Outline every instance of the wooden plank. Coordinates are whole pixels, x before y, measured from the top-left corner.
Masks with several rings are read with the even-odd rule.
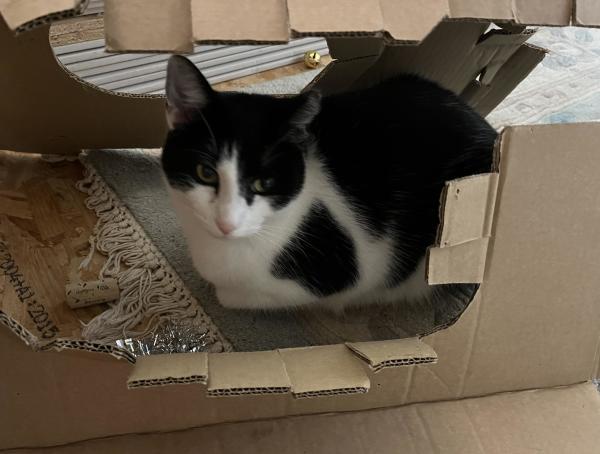
[[[88,270],[79,271],[78,266],[89,251],[88,241],[96,221],[95,214],[84,206],[85,195],[76,189],[75,184],[84,175],[80,162],[65,162],[51,163],[44,161],[37,155],[0,151],[0,167],[8,178],[0,178],[0,239],[3,243],[0,258],[3,264],[3,272],[0,276],[0,308],[38,337],[52,334],[48,327],[57,326],[55,337],[80,338],[81,321],[87,322],[107,307],[101,306],[72,310],[65,304],[65,285],[70,280],[82,279],[87,280],[95,279],[106,258],[96,252]],[[11,259],[15,264],[7,271]],[[30,303],[35,298],[36,304]]]

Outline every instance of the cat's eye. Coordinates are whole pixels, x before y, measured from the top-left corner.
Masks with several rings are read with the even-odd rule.
[[[274,180],[271,178],[268,178],[264,179],[257,179],[253,182],[252,187],[252,189],[255,193],[260,194],[265,193],[271,190],[274,184]]]
[[[211,185],[217,183],[218,176],[215,170],[210,167],[202,165],[203,164],[198,164],[196,168],[197,176],[203,183]]]

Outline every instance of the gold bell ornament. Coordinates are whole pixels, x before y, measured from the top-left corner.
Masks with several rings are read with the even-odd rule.
[[[306,67],[313,69],[319,66],[321,58],[321,55],[316,51],[310,50],[312,51],[307,51],[304,56],[304,62]]]

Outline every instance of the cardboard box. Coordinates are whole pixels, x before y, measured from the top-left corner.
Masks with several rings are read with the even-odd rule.
[[[455,323],[426,337],[258,352],[198,353],[134,358],[115,347],[96,345],[50,329],[22,308],[32,287],[43,304],[56,304],[43,296],[52,294],[33,250],[15,248],[3,237],[3,274],[0,282],[0,360],[4,366],[0,386],[0,448],[52,446],[117,435],[164,432],[223,423],[312,414],[399,407],[367,413],[254,422],[237,426],[221,425],[178,434],[128,437],[73,445],[76,452],[167,447],[190,450],[202,441],[215,449],[258,452],[282,450],[281,446],[312,452],[385,451],[400,443],[410,452],[599,452],[600,403],[590,380],[599,375],[598,241],[600,179],[599,124],[507,127],[498,142],[496,172],[448,183],[443,199],[439,244],[429,251],[428,278],[431,283],[481,282],[477,296]],[[591,0],[530,0],[526,2],[479,0],[339,0],[326,2],[313,0],[174,0],[106,0],[107,46],[117,51],[186,51],[193,42],[281,42],[297,36],[326,35],[335,61],[311,84],[326,93],[356,88],[403,70],[416,71],[459,93],[484,115],[489,112],[543,59],[544,51],[524,43],[529,35],[522,24],[600,25],[600,8]],[[75,13],[82,6],[79,0],[0,1],[0,60],[3,68],[0,85],[5,100],[0,113],[0,149],[42,153],[75,153],[84,148],[160,147],[164,132],[163,98],[104,93],[66,73],[56,62],[48,44],[46,21]],[[21,278],[7,272],[12,259],[22,260]],[[486,33],[491,19],[504,29]],[[281,430],[281,437],[268,438],[259,434]],[[10,236],[5,224],[0,223],[0,235]],[[308,437],[293,436],[297,427]]]

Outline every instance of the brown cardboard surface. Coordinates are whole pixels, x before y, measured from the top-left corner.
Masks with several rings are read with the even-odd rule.
[[[445,201],[442,214],[439,244],[443,247],[453,246],[481,238],[490,236],[492,219],[495,204],[498,174],[485,174],[451,181],[446,184],[445,193]]]
[[[360,363],[350,352],[345,345],[334,345],[322,347],[313,347],[279,350],[285,364],[286,370],[292,384],[292,391],[296,397],[311,397],[322,395],[365,393],[369,388],[369,378]]]
[[[199,383],[206,384],[208,379],[208,353],[196,352],[198,353],[184,353],[175,355],[171,354],[159,355],[151,355],[143,356],[137,359],[133,370],[128,379],[127,385],[130,388],[178,383]]]
[[[334,60],[321,72],[309,86],[317,89],[324,95],[340,93],[351,89],[363,73],[367,72],[370,68],[378,59],[377,55],[368,56],[345,60]]]
[[[384,23],[384,28],[395,40],[402,41],[413,41],[417,42],[423,40],[436,25],[445,17],[449,14],[448,0],[405,0],[401,2],[393,0],[380,0]]]
[[[0,149],[53,154],[77,154],[84,148],[98,148],[161,147],[167,124],[164,119],[164,99],[160,97],[124,96],[98,90],[79,81],[69,74],[57,63],[48,41],[48,25],[15,37],[0,18],[0,65],[3,69],[0,84],[4,105],[11,107],[0,109]]]
[[[272,351],[263,352],[227,353],[209,354],[209,366],[210,370],[208,386],[208,394],[212,396],[226,396],[244,394],[289,393],[291,388],[290,379],[286,373],[283,362],[278,352]]]
[[[315,33],[329,32],[333,34],[350,32],[371,33],[381,31],[383,26],[383,19],[379,0],[332,0],[325,2],[318,0],[288,0],[287,5],[289,13],[289,21],[292,31],[300,35]]]
[[[576,453],[581,454],[596,454],[600,445],[600,398],[594,385],[587,383],[563,388],[512,393],[458,401],[411,405],[404,407],[380,410],[315,416],[306,416],[214,426],[161,434],[135,435],[83,442],[50,450],[49,452],[87,454],[110,452],[143,452],[147,454],[168,452],[187,453],[205,452],[216,453],[324,453],[385,453],[429,454],[435,452],[447,454],[529,454],[535,452],[550,454]],[[11,451],[11,453],[34,453],[38,450]]]
[[[83,2],[83,0],[31,0],[25,1],[5,0],[0,3],[0,12],[12,30],[20,26],[41,17],[52,15],[68,10],[76,10]]]
[[[433,247],[429,249],[427,260],[427,280],[430,285],[458,283],[480,283],[484,280],[485,264],[489,242],[489,238],[482,238],[448,247]]]
[[[180,52],[191,52],[193,48],[190,0],[105,0],[105,18],[104,22],[107,50],[134,49],[147,49]]]
[[[450,17],[455,18],[472,18],[506,20],[512,21],[521,24],[569,25],[571,16],[573,0],[556,0],[552,1],[544,0],[449,0],[450,13]]]
[[[248,41],[263,42],[284,42],[289,40],[288,20],[285,0],[191,0],[192,4],[191,14],[194,40],[206,42],[211,41],[227,41],[244,42]]]
[[[376,62],[353,84],[351,88],[361,88],[383,79],[389,74],[395,72],[415,72],[439,83],[448,88],[460,93],[460,87],[474,78],[477,74],[465,74],[462,63],[472,51],[475,44],[490,24],[473,22],[465,23],[442,22],[417,46],[386,46]],[[444,58],[439,58],[441,48],[444,49]]]
[[[437,361],[437,355],[431,347],[417,338],[407,338],[387,341],[371,342],[347,343],[346,345],[359,356],[367,361],[369,365],[375,372],[387,367],[395,367],[399,365],[433,363]]]
[[[600,167],[596,148],[600,135],[598,124],[509,128],[504,135],[500,178],[489,253],[484,261],[481,244],[487,237],[436,250],[454,256],[443,258],[449,271],[465,270],[459,262],[477,251],[477,279],[485,277],[478,296],[454,326],[425,339],[439,354],[439,363],[386,369],[376,374],[343,345],[235,356],[210,355],[208,393],[213,395],[291,390],[296,398],[340,394],[312,399],[295,399],[291,394],[208,398],[202,384],[163,386],[128,391],[125,384],[133,366],[103,354],[71,351],[34,353],[6,329],[0,328],[0,361],[10,365],[0,387],[0,424],[0,447],[54,444],[122,433],[178,429],[222,422],[316,412],[345,411],[577,383],[598,374],[598,332],[600,309],[596,303],[597,288],[596,267],[600,246],[594,243],[600,212],[593,209],[600,189],[597,177]],[[47,26],[15,39],[4,26],[0,31],[0,58],[6,58],[4,77],[0,81],[9,109],[0,110],[0,148],[72,154],[83,147],[158,146],[164,134],[163,99],[111,95],[80,84],[58,68],[47,43]],[[495,34],[479,40],[488,23],[443,22],[418,46],[383,47],[383,52],[333,63],[315,84],[333,92],[362,85],[402,70],[416,70],[456,91],[477,95],[472,99],[489,108],[520,81],[541,55],[522,45],[523,36]],[[203,364],[181,373],[178,357],[163,370],[159,360],[151,360],[133,371],[148,379],[190,378],[202,383]],[[563,2],[553,2],[540,14],[555,15]],[[471,91],[473,78],[480,74],[484,90]],[[360,346],[361,358],[376,359],[376,354]],[[421,414],[413,430],[428,431]],[[542,3],[533,0],[522,11],[535,11]],[[39,73],[46,75],[45,84],[39,84]],[[448,272],[445,279],[463,279]],[[519,57],[522,65],[508,66]],[[482,437],[477,429],[471,439]],[[139,23],[130,21],[133,32]],[[170,369],[180,371],[164,375]]]
[[[600,8],[598,8],[598,3],[594,0],[575,0],[575,11],[573,21],[574,24],[585,26],[591,26],[596,25],[600,23]]]
[[[343,60],[352,59],[362,57],[378,55],[382,52],[385,44],[383,39],[378,37],[335,37],[331,36],[326,39],[330,54],[334,59]]]
[[[155,0],[108,0],[105,12],[108,41],[112,50],[163,50],[182,51],[189,50],[192,41],[273,42],[287,40],[294,35],[364,35],[392,37],[396,42],[419,42],[442,18],[506,21],[518,24],[563,25],[576,24],[599,25],[598,15],[594,12],[591,0],[409,0],[401,2],[390,0],[339,0],[324,2],[313,0],[244,0],[240,1],[192,0],[173,0],[165,3]],[[15,0],[0,2],[0,10],[12,29],[21,29],[74,14],[84,3],[80,0]]]
[[[479,112],[482,116],[487,116],[544,58],[546,51],[538,47],[527,45],[522,45],[517,49],[497,72],[492,85],[484,85],[477,81],[471,81],[469,85],[463,90],[460,96]]]
[[[600,245],[593,241],[600,223],[600,211],[596,209],[600,185],[597,175],[600,170],[598,124],[566,124],[507,128],[501,142],[500,176],[493,231],[489,248],[484,281],[479,290],[481,297],[477,325],[468,348],[470,356],[462,391],[469,395],[486,393],[490,389],[521,389],[535,381],[542,386],[577,381],[576,377],[593,377],[599,338],[600,307],[598,300],[597,260],[600,255]],[[497,368],[510,357],[511,367]]]

